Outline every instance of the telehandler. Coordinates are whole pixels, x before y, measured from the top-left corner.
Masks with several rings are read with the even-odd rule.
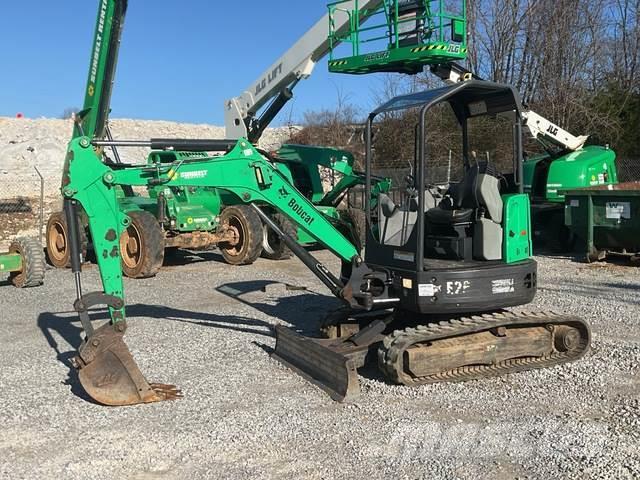
[[[127,405],[174,399],[183,395],[176,386],[147,382],[122,339],[127,328],[120,254],[120,237],[132,220],[118,207],[118,189],[132,187],[215,187],[236,196],[238,212],[265,222],[336,297],[344,301],[345,309],[324,327],[334,338],[320,339],[306,338],[287,328],[277,327],[274,357],[297,370],[339,400],[350,400],[358,396],[357,368],[374,355],[388,380],[408,385],[453,380],[464,380],[560,364],[580,358],[589,348],[590,326],[577,316],[548,313],[515,313],[503,309],[531,302],[537,289],[537,264],[531,257],[531,231],[528,196],[522,192],[522,108],[517,93],[509,86],[473,80],[434,90],[396,97],[370,114],[366,132],[365,188],[366,246],[363,258],[352,230],[338,228],[278,170],[274,163],[247,140],[195,140],[183,139],[117,140],[104,138],[126,0],[100,0],[91,72],[88,80],[85,107],[80,113],[66,155],[61,188],[68,227],[72,269],[76,285],[75,307],[86,335],[74,361],[82,386],[93,399],[105,405]],[[419,123],[412,128],[415,133],[414,175],[407,178],[402,200],[397,204],[375,188],[372,129],[377,116],[405,109],[419,109]],[[429,183],[429,111],[440,105],[450,105],[461,134],[460,156],[461,178],[445,187]],[[513,131],[513,172],[498,172],[490,161],[475,161],[468,145],[468,121],[481,116],[502,118]],[[146,145],[157,151],[170,150],[220,153],[150,166],[104,163],[103,148]],[[275,210],[342,259],[342,273],[334,275],[264,213],[265,206]],[[81,282],[81,248],[77,211],[80,205],[87,216],[104,290],[85,294]],[[94,329],[88,310],[97,305],[107,305],[111,320]]]
[[[121,238],[121,254],[124,274],[131,278],[153,277],[162,267],[165,252],[181,248],[206,250],[217,246],[226,262],[233,265],[251,264],[260,256],[274,260],[288,259],[292,253],[267,226],[257,222],[255,216],[234,208],[238,203],[234,196],[213,187],[177,187],[157,185],[147,187],[144,195],[126,187],[118,189],[119,208],[130,217],[131,222]],[[325,16],[310,29],[240,96],[226,100],[224,104],[227,139],[247,138],[256,145],[266,128],[292,97],[295,85],[301,80],[310,76],[317,61],[326,56],[339,42],[328,40],[329,16]],[[277,168],[325,214],[337,221],[343,220],[358,228],[357,221],[349,211],[337,209],[350,187],[364,184],[364,175],[354,168],[354,158],[351,153],[337,148],[299,145],[284,145],[277,150],[269,153]],[[54,211],[48,219],[46,231],[47,256],[50,263],[59,268],[69,267],[68,231],[64,211]],[[146,159],[149,166],[202,157],[204,152],[152,151]],[[274,210],[268,208],[264,211],[281,227],[298,239],[299,243],[308,245],[316,242],[301,229],[297,229]],[[363,21],[376,12],[385,0],[365,0],[353,5]],[[84,213],[80,212],[82,226],[80,234],[84,257],[93,244]],[[319,168],[331,171],[342,178],[326,192]],[[121,163],[118,146],[103,150],[104,162]],[[350,27],[347,16],[332,22],[334,32],[341,32]],[[389,190],[388,180],[381,178],[379,188]],[[108,123],[104,127],[105,138],[113,139]]]

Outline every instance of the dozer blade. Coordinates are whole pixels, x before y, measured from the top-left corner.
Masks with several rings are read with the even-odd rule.
[[[91,398],[102,404],[112,406],[134,405],[140,403],[148,403],[176,399],[182,397],[182,393],[175,386],[162,384],[148,383],[139,369],[123,339],[124,331],[124,325],[107,323],[96,330],[93,334],[89,336],[79,349],[79,356],[74,359],[74,364],[78,370],[80,383]]]
[[[286,327],[276,325],[276,347],[272,356],[330,395],[335,401],[348,402],[354,400],[360,395],[360,389],[355,360],[346,356],[335,349],[331,348],[332,344],[336,344],[336,340],[314,339],[303,336]]]

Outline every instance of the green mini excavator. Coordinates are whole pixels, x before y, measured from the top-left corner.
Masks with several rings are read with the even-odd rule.
[[[327,338],[304,337],[289,328],[276,327],[275,356],[339,400],[352,400],[359,394],[357,368],[375,357],[387,380],[407,385],[465,380],[560,364],[580,358],[589,348],[590,330],[585,321],[576,316],[550,313],[515,313],[504,309],[531,302],[537,289],[537,264],[531,257],[531,229],[528,196],[523,193],[522,146],[523,110],[516,92],[510,86],[473,80],[433,90],[397,97],[378,107],[368,118],[366,133],[365,189],[366,247],[362,255],[353,231],[334,224],[282,174],[272,160],[246,140],[156,139],[131,141],[106,138],[105,130],[120,38],[127,0],[101,0],[84,109],[78,115],[65,160],[61,191],[63,196],[77,299],[74,304],[86,336],[73,362],[83,387],[92,398],[105,405],[127,405],[179,398],[182,392],[175,386],[146,381],[123,340],[127,328],[119,240],[132,221],[118,206],[118,191],[132,187],[214,187],[236,197],[235,213],[254,223],[265,222],[325,286],[344,303],[344,308],[329,318],[323,329]],[[408,127],[415,134],[412,175],[407,176],[401,199],[395,202],[375,187],[372,131],[378,116],[408,109],[417,111],[418,124]],[[440,105],[452,110],[460,136],[460,178],[446,185],[430,182],[429,112]],[[491,162],[474,159],[468,144],[468,123],[476,117],[503,118],[514,135],[512,172],[499,172]],[[106,146],[124,147],[146,145],[157,151],[207,152],[151,166],[107,163],[102,156]],[[331,273],[264,212],[265,207],[272,208],[342,260],[341,274]],[[103,291],[84,293],[81,282],[81,246],[77,210],[81,206],[86,215],[100,271]],[[89,317],[90,307],[108,306],[110,321],[96,327]]]

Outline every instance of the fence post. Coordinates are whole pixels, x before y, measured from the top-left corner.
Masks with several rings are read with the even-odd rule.
[[[39,211],[39,217],[38,228],[39,234],[38,239],[42,245],[43,236],[44,204],[44,178],[37,166],[33,166],[36,172],[40,179],[40,188]]]

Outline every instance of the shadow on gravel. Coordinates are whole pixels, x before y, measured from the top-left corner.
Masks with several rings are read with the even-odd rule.
[[[217,291],[266,315],[280,319],[306,335],[316,335],[320,319],[329,311],[340,306],[341,302],[333,297],[308,291],[299,287],[272,281],[246,281],[226,284],[216,288]],[[235,331],[271,338],[275,336],[273,324],[263,320],[239,315],[221,315],[156,305],[133,304],[127,306],[127,315],[130,320],[140,317],[181,322],[202,326]],[[70,386],[73,394],[87,401],[95,403],[85,392],[80,384],[77,373],[71,362],[84,338],[84,331],[74,311],[64,312],[44,312],[39,315],[37,323],[49,345],[55,352],[57,360],[69,368],[68,377],[64,383]],[[107,309],[98,309],[90,312],[90,317],[93,322],[109,321]],[[274,350],[268,345],[258,341],[251,342],[269,354]],[[61,345],[55,338],[62,337],[66,343]],[[291,296],[292,291],[301,293]],[[72,349],[66,352],[69,345]],[[259,295],[251,295],[259,291]]]
[[[334,297],[307,290],[303,288],[279,282],[266,280],[258,280],[229,283],[216,287],[216,291],[236,300],[269,316],[277,318],[289,324],[297,330],[307,335],[312,335],[317,332],[320,320],[330,311],[339,307],[343,304]],[[259,296],[260,300],[250,294],[259,293],[263,294]],[[288,294],[295,291],[304,292],[296,295]],[[263,301],[265,293],[269,294],[267,301]]]
[[[191,251],[180,249],[166,249],[163,266],[168,267],[180,266],[204,262],[214,261],[227,264],[220,253],[216,251]]]
[[[611,288],[627,290],[636,291],[640,290],[640,283],[633,284],[617,282],[607,282],[600,284],[603,286],[607,288]]]
[[[221,254],[216,251],[189,251],[175,248],[166,248],[164,258],[163,267],[176,267],[188,265],[192,265],[205,262],[215,261],[215,262],[227,264]],[[90,249],[87,253],[86,262],[93,265],[97,264],[94,251]]]
[[[66,312],[44,312],[39,315],[37,323],[49,345],[55,352],[57,360],[69,368],[68,377],[63,384],[70,386],[73,394],[88,402],[97,403],[86,394],[79,381],[76,369],[71,365],[71,360],[82,343],[84,336],[84,331],[74,311]],[[219,315],[153,305],[134,304],[127,306],[127,315],[130,320],[136,317],[143,317],[189,323],[197,325],[241,332],[264,336],[270,338],[274,337],[273,326],[268,322],[252,318],[240,316]],[[92,321],[107,321],[109,317],[106,308],[89,313]],[[60,345],[53,334],[60,335],[73,349],[69,351],[63,351],[68,345]],[[263,344],[252,342],[264,349]]]
[[[37,323],[49,345],[56,353],[57,360],[69,368],[68,377],[63,383],[71,387],[71,392],[78,397],[91,403],[98,404],[91,397],[87,395],[80,383],[76,369],[71,365],[71,359],[76,355],[76,351],[82,342],[82,335],[83,331],[77,318],[74,318],[75,312],[71,311],[69,312],[60,312],[56,313],[44,312],[39,315]],[[62,351],[59,345],[52,334],[54,332],[59,335],[74,348],[70,351]]]

